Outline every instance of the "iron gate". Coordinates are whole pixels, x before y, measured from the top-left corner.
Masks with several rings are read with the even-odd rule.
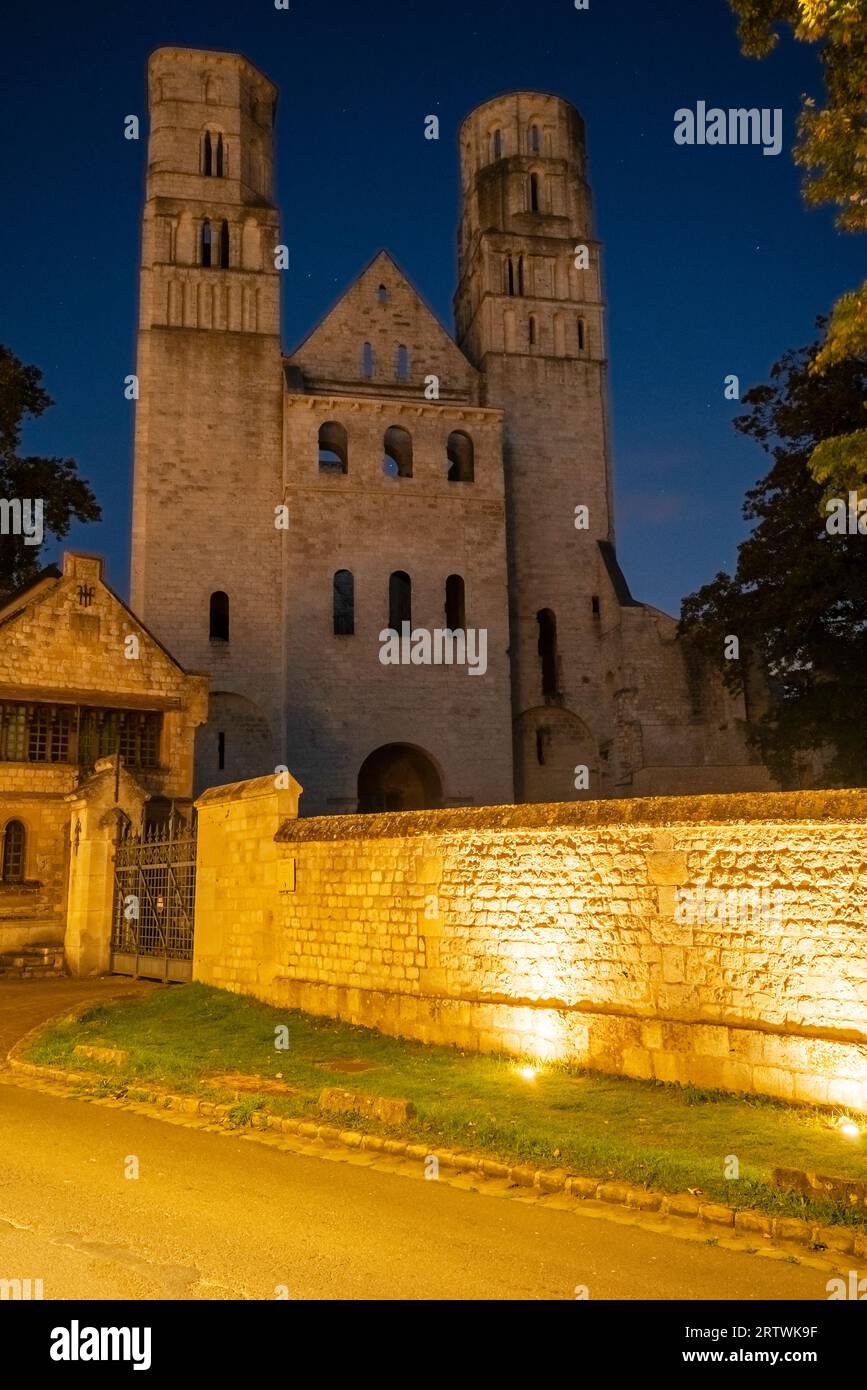
[[[128,826],[122,831],[116,845],[111,950],[111,968],[114,972],[164,980],[190,981],[192,970],[196,868],[196,826],[173,814],[164,822],[146,825],[141,834],[133,834]]]

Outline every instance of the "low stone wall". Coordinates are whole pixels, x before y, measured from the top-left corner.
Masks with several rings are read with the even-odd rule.
[[[194,977],[228,989],[426,1041],[541,1058],[569,1058],[595,1069],[633,1076],[755,1092],[867,1111],[867,792],[781,793],[451,810],[394,815],[296,820],[298,787],[275,792],[273,777],[207,792],[201,800]]]

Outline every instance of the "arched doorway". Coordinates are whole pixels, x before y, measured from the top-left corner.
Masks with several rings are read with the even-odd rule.
[[[407,744],[389,744],[378,748],[365,759],[358,774],[358,812],[366,813],[431,809],[442,805],[442,786],[439,774],[431,759],[421,750]]]

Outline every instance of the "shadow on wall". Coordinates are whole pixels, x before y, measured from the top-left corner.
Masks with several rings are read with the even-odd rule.
[[[396,743],[382,746],[371,753],[364,761],[358,775],[358,812],[369,813],[437,809],[443,805],[442,779],[431,757],[422,750],[411,745]]]
[[[273,736],[268,722],[255,704],[246,697],[229,692],[217,691],[210,695],[208,722],[197,730],[195,762],[195,795],[209,788],[274,773],[276,766]]]

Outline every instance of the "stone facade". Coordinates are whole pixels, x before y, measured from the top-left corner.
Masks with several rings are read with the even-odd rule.
[[[867,1110],[867,906],[860,886],[867,871],[867,794],[859,792],[686,797],[506,808],[471,808],[381,816],[296,819],[299,787],[276,792],[271,778],[209,791],[199,802],[199,872],[194,979],[419,1040],[539,1059],[566,1059],[603,1071]]]
[[[67,552],[62,572],[52,566],[0,608],[0,956],[64,941],[68,915],[79,917],[79,934],[97,931],[108,945],[111,903],[98,909],[81,886],[70,895],[70,874],[88,853],[89,832],[82,816],[88,805],[95,806],[91,782],[110,784],[111,796],[91,816],[93,837],[110,842],[114,826],[97,823],[110,806],[125,804],[113,761],[119,753],[126,768],[123,785],[135,780],[138,810],[148,800],[191,800],[195,730],[207,715],[207,676],[188,674],[175,662],[103,581],[101,559]],[[114,771],[106,777],[107,758]]]
[[[271,181],[276,89],[238,55],[169,48],[154,53],[148,70],[151,129],[142,251],[131,602],[181,660],[212,673],[210,718],[198,741],[198,788],[289,767],[305,788],[304,814],[768,788],[769,776],[746,747],[747,708],[712,674],[689,666],[673,619],[633,599],[617,562],[614,541],[601,248],[593,226],[583,122],[572,106],[555,96],[520,91],[484,104],[468,116],[459,134],[462,193],[454,340],[390,257],[382,251],[293,353],[281,354],[278,291],[280,237]],[[412,629],[483,629],[488,644],[485,674],[446,664],[383,665],[380,638],[401,608],[392,590],[408,581]]]

